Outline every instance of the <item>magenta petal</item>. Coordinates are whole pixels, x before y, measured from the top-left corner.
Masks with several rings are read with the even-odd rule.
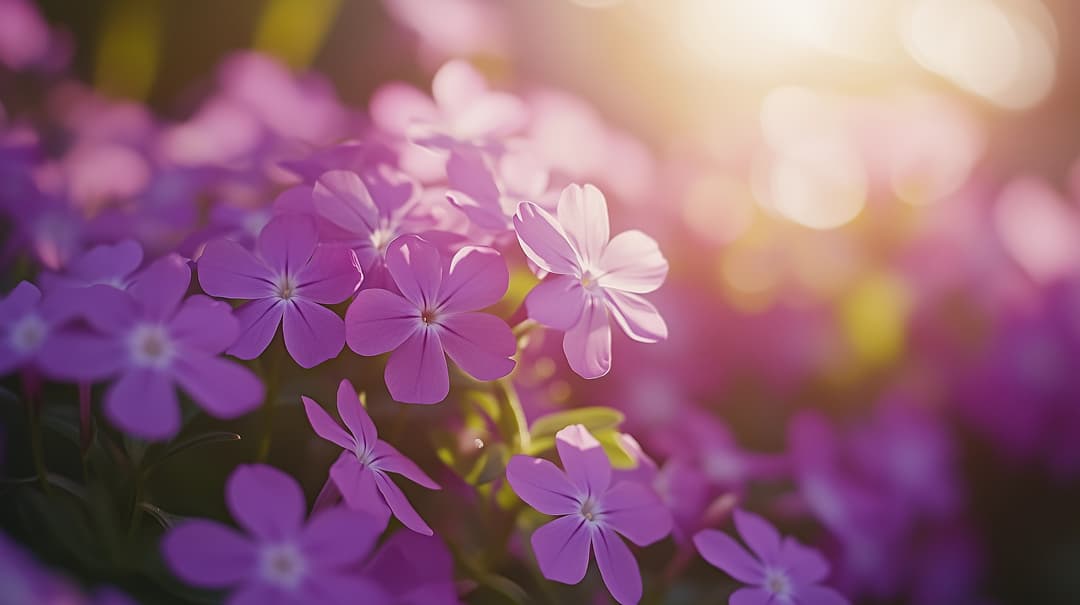
[[[384,529],[390,515],[391,511],[376,486],[375,479],[375,472],[360,463],[355,454],[350,451],[344,451],[330,468],[330,475],[340,491],[347,506],[351,509],[367,513],[376,519]]]
[[[749,584],[759,584],[764,579],[764,570],[760,561],[756,559],[732,538],[725,533],[715,530],[707,529],[699,532],[693,537],[693,541],[698,551],[706,561],[740,581]]]
[[[478,380],[494,380],[507,375],[514,369],[515,361],[511,358],[516,351],[517,341],[508,325],[502,319],[486,313],[461,313],[448,316],[440,321],[442,329],[439,333],[440,340],[445,351],[461,369]]]
[[[568,584],[576,584],[583,579],[587,570],[590,551],[590,530],[584,519],[577,514],[558,518],[536,529],[532,534],[531,543],[538,563],[542,573],[547,579]]]
[[[441,402],[449,394],[449,376],[447,364],[443,349],[438,333],[433,329],[420,329],[412,334],[400,347],[391,354],[385,370],[385,381],[392,398],[399,402],[428,404]]]
[[[498,302],[506,292],[509,281],[509,275],[506,264],[501,255],[492,248],[476,246],[465,246],[456,253],[451,262],[448,274],[442,282],[439,305],[443,311],[450,312],[472,311],[490,306]]]
[[[849,605],[849,600],[837,591],[827,587],[815,585],[803,586],[797,588],[796,598],[798,603],[809,605]]]
[[[529,317],[547,327],[559,330],[568,330],[578,323],[584,310],[589,303],[586,299],[588,295],[578,278],[566,275],[550,274],[530,291],[526,297],[525,302]]]
[[[817,550],[804,546],[796,540],[790,537],[784,539],[779,556],[779,560],[797,582],[809,584],[820,582],[827,577],[829,570],[828,562]]]
[[[264,386],[252,371],[238,363],[217,357],[190,354],[176,360],[173,367],[173,373],[177,381],[193,400],[211,415],[218,418],[233,418],[249,412],[258,406],[264,397]]]
[[[351,452],[355,446],[354,440],[341,426],[337,424],[319,404],[306,396],[302,396],[301,400],[310,424],[315,433],[322,438],[333,443]]]
[[[770,523],[760,516],[738,508],[734,513],[734,521],[740,535],[757,557],[766,563],[776,562],[780,556],[781,538],[779,533]]]
[[[321,245],[316,248],[305,268],[297,272],[295,276],[298,282],[296,294],[306,299],[322,304],[338,304],[356,292],[362,280],[362,273],[355,252],[343,246]]]
[[[581,493],[598,497],[607,490],[611,480],[611,463],[601,445],[583,425],[578,424],[565,427],[556,434],[556,447],[568,477]]]
[[[663,318],[652,304],[640,296],[616,290],[605,290],[605,296],[607,300],[607,307],[622,330],[631,338],[639,342],[654,343],[667,338],[668,334],[667,326]]]
[[[418,236],[406,235],[400,237],[390,244],[386,253],[386,265],[401,293],[416,306],[422,308],[434,308],[438,301],[443,272],[442,261],[436,247]]]
[[[143,251],[141,246],[136,240],[128,239],[114,244],[104,244],[96,246],[80,257],[74,259],[68,269],[70,273],[77,276],[87,284],[105,283],[117,278],[126,277],[136,270],[143,261]]]
[[[282,589],[275,585],[264,583],[259,580],[255,580],[242,588],[235,591],[225,600],[225,605],[300,605],[291,596]]]
[[[279,215],[270,221],[261,231],[256,244],[258,254],[270,269],[275,273],[286,272],[294,274],[302,269],[308,262],[315,250],[318,240],[317,230],[313,220],[309,217],[301,215]]]
[[[378,209],[365,185],[357,174],[343,170],[334,170],[325,173],[317,179],[312,195],[313,203],[319,215],[325,219],[352,234],[362,234],[370,236],[378,227],[379,217]]]
[[[774,601],[773,596],[770,592],[765,589],[757,587],[744,587],[734,592],[729,599],[729,605],[773,605]],[[814,602],[806,601],[807,605]]]
[[[621,233],[612,238],[604,250],[598,266],[603,273],[598,282],[601,287],[610,288],[636,293],[646,293],[654,291],[662,285],[668,272],[668,262],[662,254],[655,240],[638,230],[629,230]]]
[[[172,315],[190,285],[190,269],[186,261],[178,255],[170,254],[154,262],[136,276],[128,290],[139,303],[149,318],[166,319]]]
[[[384,528],[371,516],[364,513],[337,507],[314,515],[303,530],[300,545],[305,555],[315,562],[319,567],[332,569],[354,564],[363,560],[370,551]]]
[[[194,295],[185,300],[177,313],[169,323],[170,332],[185,350],[194,350],[211,354],[219,354],[235,342],[239,334],[239,325],[228,304],[202,295]]]
[[[117,339],[88,333],[63,330],[53,334],[46,340],[38,354],[37,362],[47,376],[67,380],[88,381],[96,381],[116,374],[123,368],[126,361],[127,350],[124,343]]]
[[[563,341],[563,349],[571,369],[580,376],[589,379],[601,377],[607,374],[611,366],[611,331],[605,306],[602,300],[590,296],[586,298],[586,305],[577,324],[565,333]]]
[[[606,492],[601,501],[604,523],[639,546],[646,546],[661,539],[670,533],[672,526],[672,515],[651,489],[642,484],[631,481],[622,481]]]
[[[359,292],[348,308],[345,318],[346,340],[353,351],[360,355],[368,356],[381,354],[397,348],[422,325],[419,312],[415,305],[399,295],[387,290],[377,289],[369,289]]]
[[[506,466],[506,477],[514,491],[523,501],[541,513],[552,515],[566,515],[580,510],[580,502],[577,495],[578,491],[569,480],[564,472],[552,463],[543,459],[520,455],[514,455]]]
[[[371,465],[373,469],[400,474],[411,481],[429,489],[437,490],[441,487],[434,481],[416,464],[385,441],[377,441],[372,449],[372,458]]]
[[[515,230],[522,249],[529,259],[542,269],[550,273],[579,276],[581,272],[581,260],[562,227],[554,217],[532,202],[521,202],[514,217]]]
[[[602,578],[609,591],[616,601],[622,605],[636,605],[642,596],[642,582],[638,565],[629,549],[614,531],[602,526],[593,534],[593,548]]]
[[[0,321],[5,321],[9,319],[23,316],[33,309],[41,300],[42,294],[39,288],[29,281],[21,281],[8,295],[0,300]]]
[[[354,441],[358,445],[361,452],[370,452],[374,447],[377,441],[377,429],[361,402],[358,394],[352,385],[348,380],[342,380],[337,390],[336,401],[338,413],[354,437]]]
[[[571,243],[579,253],[585,266],[599,267],[602,253],[610,238],[609,221],[606,201],[603,195],[595,186],[588,184],[581,186],[572,183],[562,191],[557,208],[558,221],[563,227]]]
[[[306,511],[306,502],[300,486],[291,476],[273,467],[262,464],[239,465],[229,477],[226,484],[226,503],[233,518],[253,536],[261,540],[282,540],[294,537],[302,527]]]
[[[433,531],[421,517],[409,502],[402,491],[397,486],[387,475],[381,472],[374,472],[375,483],[379,491],[383,496],[394,515],[404,525],[412,531],[428,536],[433,535]]]
[[[391,602],[377,580],[361,577],[349,569],[345,569],[339,572],[316,571],[305,578],[304,583],[295,594],[300,596],[295,605],[305,605],[312,603],[331,605],[398,605]]]
[[[253,359],[259,356],[268,346],[276,333],[286,306],[285,302],[277,298],[264,298],[251,301],[235,309],[235,316],[238,321],[240,334],[235,343],[228,349],[228,353],[241,359]]]
[[[223,588],[237,584],[254,574],[256,570],[256,553],[253,545],[248,539],[232,529],[218,523],[204,520],[191,520],[178,525],[167,533],[162,540],[162,549],[165,561],[173,572],[188,584],[208,588]]]
[[[102,332],[113,333],[122,331],[129,327],[135,319],[138,313],[135,300],[129,292],[104,285],[96,285],[80,290],[79,294],[80,300],[76,303],[80,309],[84,317],[91,326]]]
[[[274,272],[251,252],[233,240],[219,239],[207,244],[197,263],[198,281],[205,292],[213,296],[240,299],[256,299],[271,295],[274,291]]]
[[[344,322],[334,311],[302,298],[298,297],[291,300],[286,307],[283,316],[283,331],[286,348],[295,361],[303,368],[310,368],[335,357],[340,353],[345,343],[345,329]]]
[[[169,376],[163,372],[146,369],[132,369],[123,374],[105,393],[104,404],[106,413],[113,424],[125,432],[150,440],[159,440],[174,436],[180,429],[180,409],[173,383]]]

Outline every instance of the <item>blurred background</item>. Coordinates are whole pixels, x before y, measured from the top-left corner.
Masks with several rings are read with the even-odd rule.
[[[321,74],[315,94],[336,97],[358,123],[378,87],[397,79],[428,91],[431,76],[447,59],[467,58],[498,87],[525,97],[534,113],[529,133],[551,167],[573,180],[597,181],[609,194],[615,230],[641,228],[657,238],[671,262],[671,277],[655,298],[672,328],[669,342],[647,348],[617,341],[612,375],[592,384],[563,374],[557,344],[539,343],[522,377],[533,414],[583,400],[626,409],[627,427],[659,459],[674,455],[695,438],[711,484],[722,485],[732,475],[729,441],[749,450],[790,457],[798,498],[775,486],[747,491],[748,502],[764,502],[780,518],[817,520],[807,534],[830,543],[842,586],[860,603],[1079,603],[1080,594],[1080,164],[1080,4],[1069,0],[250,0],[116,0],[99,2],[39,1],[44,22],[11,18],[0,21],[0,56],[9,67],[22,61],[39,66],[39,77],[0,80],[5,110],[13,117],[55,113],[72,95],[39,93],[61,67],[103,99],[144,102],[168,129],[194,123],[227,80],[222,61],[253,48],[296,72]],[[899,507],[888,530],[854,522],[863,495],[873,509]],[[244,90],[274,126],[273,74]],[[703,412],[731,430],[688,437],[686,425]],[[11,43],[36,26],[53,30],[47,49]],[[350,135],[329,128],[307,141],[318,146]],[[180,138],[178,158],[196,144]]]

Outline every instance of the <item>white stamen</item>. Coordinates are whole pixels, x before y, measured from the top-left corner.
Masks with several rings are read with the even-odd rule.
[[[370,238],[372,245],[378,252],[381,255],[385,253],[387,248],[394,238],[396,232],[388,227],[380,227],[372,232]]]
[[[129,345],[132,357],[135,363],[142,366],[161,368],[168,365],[175,353],[175,346],[165,326],[158,324],[141,324],[134,329],[129,338]]]
[[[275,279],[275,295],[282,300],[288,301],[296,294],[297,284],[293,277],[287,274],[282,274]]]
[[[763,587],[771,594],[785,602],[790,598],[792,588],[790,579],[785,571],[774,569],[766,569]]]
[[[9,334],[9,344],[17,352],[24,355],[34,352],[43,344],[48,332],[48,327],[41,317],[35,314],[31,313],[18,320],[12,327]]]
[[[263,546],[260,557],[260,574],[264,580],[287,589],[294,589],[300,584],[307,570],[307,564],[301,552],[293,543],[281,543]]]

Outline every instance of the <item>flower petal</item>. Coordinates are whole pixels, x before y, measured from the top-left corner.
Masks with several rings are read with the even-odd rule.
[[[598,264],[603,275],[597,281],[603,287],[638,293],[649,293],[660,287],[667,276],[669,265],[655,240],[637,229],[620,233],[612,238],[604,250]]]
[[[196,351],[208,354],[219,354],[235,342],[239,334],[239,323],[233,315],[231,307],[227,303],[215,300],[203,295],[194,295],[184,301],[177,313],[169,323],[169,331],[185,351]]]
[[[606,201],[603,195],[595,186],[588,184],[582,186],[573,183],[564,188],[559,199],[557,209],[558,220],[574,247],[580,255],[585,266],[599,268],[602,253],[610,238],[610,228]]]
[[[351,436],[338,424],[332,418],[317,402],[305,396],[301,396],[302,401],[309,423],[316,434],[325,440],[329,441],[348,451],[352,451],[356,444]]]
[[[273,273],[288,273],[292,275],[300,271],[306,266],[315,250],[318,240],[318,235],[314,221],[308,216],[295,214],[277,216],[268,222],[259,234],[256,244],[257,253]]]
[[[372,459],[371,464],[372,468],[382,471],[400,474],[411,481],[429,489],[437,490],[441,487],[434,481],[417,465],[413,461],[402,454],[395,448],[384,441],[377,441],[372,451]]]
[[[336,401],[338,413],[354,437],[356,443],[359,447],[361,452],[370,452],[374,447],[378,438],[376,427],[361,402],[359,396],[349,380],[342,380],[337,391]]]
[[[758,584],[762,582],[764,577],[764,570],[761,562],[753,557],[750,553],[727,534],[717,530],[707,529],[694,534],[693,541],[698,551],[707,562],[742,582],[750,584]]]
[[[569,330],[580,320],[583,311],[589,303],[586,299],[588,295],[578,278],[564,275],[550,274],[530,291],[524,300],[529,317],[547,327],[559,330]]]
[[[391,134],[404,135],[409,125],[418,119],[429,121],[437,119],[438,111],[431,97],[413,86],[399,82],[389,82],[379,87],[372,96],[368,106],[372,119],[379,128]]]
[[[798,583],[811,584],[819,582],[827,577],[829,570],[829,565],[825,558],[815,549],[805,546],[789,536],[782,541],[779,561],[789,572]]]
[[[565,333],[563,341],[563,349],[571,369],[580,376],[589,379],[602,377],[609,372],[611,365],[611,330],[605,306],[602,300],[591,296],[586,298],[586,305],[577,324]]]
[[[797,599],[799,603],[804,603],[807,605],[849,605],[850,601],[840,593],[830,588],[817,585],[798,587]]]
[[[315,250],[306,266],[296,273],[297,285],[296,294],[306,299],[322,304],[338,304],[356,292],[363,278],[359,262],[354,251],[344,246],[320,245]]]
[[[357,563],[364,559],[371,550],[385,526],[370,515],[345,508],[334,508],[314,515],[303,529],[300,545],[305,555],[314,561],[320,567],[328,569],[338,568]]]
[[[612,469],[610,461],[601,445],[584,425],[577,424],[566,427],[556,433],[556,447],[568,477],[581,493],[597,498],[601,497],[607,490],[611,480]]]
[[[238,321],[240,334],[235,343],[228,349],[227,353],[242,359],[253,359],[259,356],[267,347],[273,339],[281,322],[286,303],[279,298],[264,298],[248,302],[235,309],[235,316]]]
[[[609,591],[616,601],[622,605],[636,605],[642,596],[642,582],[638,565],[629,549],[613,530],[601,526],[593,535],[593,548],[602,578]]]
[[[189,288],[191,273],[187,262],[177,254],[169,254],[154,262],[136,276],[128,291],[141,306],[148,318],[167,320],[172,314]]]
[[[370,514],[384,529],[389,519],[391,512],[385,500],[376,487],[374,471],[361,464],[354,453],[350,451],[342,453],[330,468],[330,475],[343,497],[347,506],[351,509]]]
[[[734,592],[729,599],[729,605],[773,605],[774,601],[770,592],[763,588],[757,587],[745,587]],[[807,601],[808,605],[813,602]]]
[[[767,564],[777,562],[780,554],[781,540],[780,534],[770,523],[760,516],[737,508],[734,513],[734,521],[740,535],[757,557]]]
[[[297,481],[282,471],[265,464],[245,464],[237,467],[228,478],[225,489],[226,504],[234,520],[254,537],[262,541],[284,540],[295,537],[303,525],[306,509],[306,503],[302,489]]]
[[[414,332],[390,357],[385,368],[385,381],[390,394],[395,401],[406,403],[421,403],[428,404],[441,402],[449,394],[449,376],[447,364],[442,345],[438,333],[433,329],[421,329]]]
[[[305,605],[310,602],[328,605],[391,605],[391,601],[376,578],[359,577],[348,569],[339,572],[315,571],[305,578],[304,584],[300,587],[296,594],[302,595],[302,600],[294,605]]]
[[[126,365],[128,352],[124,343],[116,338],[106,337],[86,332],[65,329],[52,333],[46,340],[38,353],[37,362],[47,376],[72,381],[94,381],[106,378],[116,374]]]
[[[114,244],[103,244],[94,247],[81,256],[73,260],[68,269],[71,274],[76,275],[87,284],[101,283],[128,276],[137,269],[143,260],[143,250],[141,245],[133,239],[126,239]]]
[[[451,126],[454,136],[467,141],[491,137],[498,137],[512,134],[523,126],[527,119],[527,112],[523,103],[515,96],[505,93],[485,93],[453,116]]]
[[[644,343],[654,343],[667,338],[668,334],[667,326],[663,318],[652,304],[640,296],[616,290],[605,290],[605,295],[607,302],[607,307],[622,330],[632,339]]]
[[[312,200],[318,214],[325,219],[353,234],[369,235],[377,230],[379,225],[379,216],[378,209],[364,183],[358,175],[352,172],[343,170],[334,170],[322,174],[316,182],[312,194]]]
[[[176,360],[173,366],[173,371],[175,378],[192,399],[212,416],[225,419],[238,417],[254,409],[262,402],[265,393],[263,384],[252,371],[238,363],[217,357],[197,355],[187,355]]]
[[[179,404],[173,383],[169,376],[163,372],[146,369],[130,369],[106,390],[104,402],[106,413],[113,424],[125,432],[150,440],[159,440],[173,436],[179,431],[181,422]]]
[[[488,87],[483,75],[467,61],[456,59],[443,65],[431,80],[431,94],[440,110],[454,113],[465,110],[477,97],[487,92]]]
[[[433,531],[421,517],[409,502],[404,494],[386,474],[377,471],[373,473],[376,485],[379,491],[383,496],[396,518],[412,531],[428,536],[433,535]]]
[[[401,293],[417,307],[433,309],[437,305],[442,280],[443,268],[438,248],[416,235],[405,235],[398,238],[391,243],[386,252],[386,265]]]
[[[531,202],[521,202],[514,217],[514,225],[519,243],[526,256],[542,269],[550,273],[580,276],[582,263],[580,257],[563,228],[556,219],[543,209]]]
[[[580,502],[577,495],[578,491],[570,481],[562,470],[549,461],[522,455],[514,455],[506,466],[506,477],[514,491],[524,502],[541,513],[552,515],[567,515],[580,510]]]
[[[7,296],[0,299],[0,321],[5,323],[11,319],[21,317],[31,311],[41,300],[42,294],[39,288],[29,281],[21,281]]]
[[[440,320],[441,328],[439,338],[445,351],[461,369],[478,380],[494,380],[510,374],[516,362],[511,358],[516,352],[517,342],[510,328],[502,319],[486,313],[458,313]]]
[[[449,271],[441,285],[439,305],[442,311],[449,312],[471,311],[481,309],[497,303],[506,292],[509,282],[509,275],[506,264],[501,255],[492,248],[477,246],[465,246],[458,251],[451,260]]]
[[[672,516],[670,512],[651,489],[642,484],[631,481],[621,481],[614,486],[602,497],[603,522],[638,546],[646,546],[659,540],[669,534],[672,528]]]
[[[420,312],[414,304],[398,294],[383,289],[367,289],[358,293],[346,312],[345,320],[346,340],[350,348],[358,354],[368,356],[381,354],[396,349],[421,327]]]
[[[205,588],[223,588],[237,584],[256,573],[256,554],[254,546],[248,539],[234,530],[219,523],[197,519],[182,523],[169,531],[162,540],[162,553],[171,570],[186,583]]]
[[[344,320],[331,310],[301,297],[290,300],[283,313],[283,332],[286,348],[295,361],[303,368],[311,368],[338,355],[345,345],[345,331]]]
[[[568,515],[554,520],[536,529],[532,534],[531,543],[542,574],[547,579],[568,584],[577,584],[583,579],[587,570],[590,551],[590,530],[583,517],[576,515]]]
[[[261,260],[237,242],[229,239],[218,239],[208,243],[197,262],[199,284],[206,293],[213,296],[238,299],[256,299],[271,295],[274,291],[274,272]]]

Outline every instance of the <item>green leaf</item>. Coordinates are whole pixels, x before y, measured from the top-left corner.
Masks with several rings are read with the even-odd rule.
[[[634,469],[637,465],[637,461],[624,447],[619,437],[620,433],[613,429],[605,429],[593,432],[594,437],[598,440],[611,461],[613,467],[617,469]]]
[[[554,413],[543,416],[534,421],[530,429],[530,433],[533,440],[537,440],[552,437],[560,430],[568,426],[576,424],[584,425],[592,433],[606,429],[613,429],[617,427],[624,421],[625,417],[623,413],[615,409],[601,406],[592,406],[573,409]]]
[[[160,524],[163,529],[167,530],[185,519],[183,516],[172,514],[149,502],[144,501],[139,504],[140,508],[146,512]]]
[[[171,458],[187,450],[211,444],[241,441],[241,436],[236,433],[225,431],[214,431],[195,435],[176,441],[168,445],[164,452],[158,457],[147,464],[146,472],[147,476],[159,465]]]

